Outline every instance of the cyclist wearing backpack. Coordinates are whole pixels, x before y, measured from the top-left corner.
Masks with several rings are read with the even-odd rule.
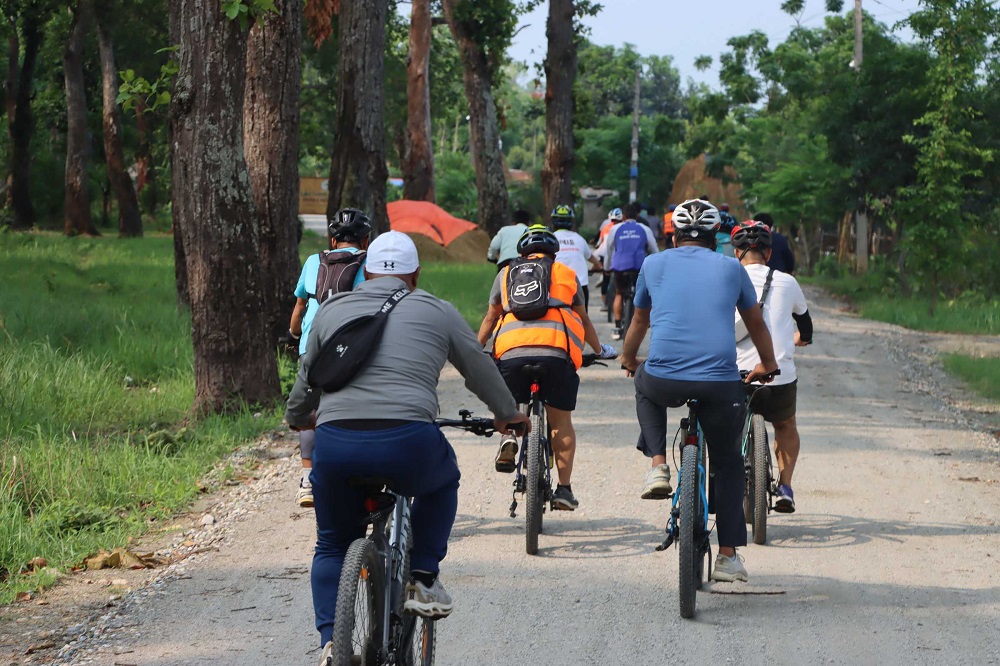
[[[297,298],[289,326],[289,337],[299,343],[300,365],[306,352],[306,344],[313,321],[322,303],[333,294],[350,291],[364,280],[364,265],[372,227],[370,218],[362,211],[350,207],[338,211],[328,223],[328,230],[331,237],[331,249],[311,256],[304,263],[294,294]],[[296,501],[303,508],[313,507],[314,501],[310,476],[315,439],[314,430],[301,430],[299,435],[302,469],[302,475]]]
[[[607,238],[607,248],[604,255],[604,270],[611,270],[616,289],[613,310],[615,325],[611,338],[617,340],[621,339],[622,331],[623,294],[634,287],[641,267],[647,255],[659,252],[652,230],[647,226],[637,221],[638,210],[635,204],[629,203],[624,210],[625,220],[614,228]]]
[[[769,267],[767,263],[772,254],[773,232],[764,222],[750,220],[732,231],[732,244],[739,259],[749,275],[758,293],[758,299],[773,340],[775,356],[781,372],[770,385],[770,390],[759,405],[755,402],[755,410],[774,426],[775,434],[775,453],[779,469],[778,490],[774,510],[781,513],[791,513],[796,510],[791,482],[800,447],[800,439],[795,419],[797,400],[797,376],[794,361],[795,347],[812,343],[813,327],[804,295],[796,279],[787,273]],[[749,336],[743,337],[737,323],[737,364],[741,370],[750,370],[760,360]]]
[[[573,269],[582,288],[585,308],[589,308],[589,267],[599,268],[600,264],[594,257],[591,249],[582,236],[573,230],[574,224],[574,214],[572,208],[566,205],[559,205],[552,212],[551,219],[554,233],[560,244],[560,248],[555,260]]]
[[[512,261],[496,278],[490,297],[489,308],[479,331],[479,341],[484,347],[492,336],[494,356],[510,391],[519,404],[528,403],[530,396],[530,380],[520,371],[524,365],[537,364],[545,366],[546,374],[539,393],[545,405],[559,480],[552,502],[555,508],[572,511],[579,505],[572,492],[571,477],[577,440],[570,416],[575,408],[579,383],[577,371],[582,365],[583,348],[585,343],[603,358],[614,358],[617,352],[609,345],[602,345],[585,309],[581,285],[572,269],[554,260],[561,246],[556,236],[543,225],[533,225],[518,242],[519,258]],[[503,439],[495,461],[497,471],[507,473],[514,471],[518,446],[515,437]]]

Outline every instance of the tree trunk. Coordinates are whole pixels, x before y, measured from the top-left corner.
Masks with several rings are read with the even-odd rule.
[[[17,51],[21,48],[16,35],[17,25],[10,25],[13,32],[9,45],[11,50],[8,71],[7,100],[8,114],[8,129],[12,143],[9,203],[13,213],[12,227],[16,229],[30,229],[34,223],[34,211],[31,198],[30,183],[30,170],[31,162],[30,143],[34,125],[31,107],[33,82],[38,53],[42,39],[38,18],[29,12],[23,20],[23,60],[19,69]]]
[[[103,135],[108,177],[118,205],[119,236],[123,238],[141,237],[143,233],[141,217],[137,195],[131,178],[126,170],[121,137],[122,116],[116,100],[119,92],[118,76],[112,40],[99,14],[96,18],[102,76],[103,108]]]
[[[478,195],[478,225],[492,235],[507,223],[509,215],[508,193],[504,176],[500,147],[500,137],[494,98],[491,88],[491,77],[493,66],[483,49],[477,44],[461,22],[455,19],[455,6],[460,2],[466,2],[471,0],[443,0],[444,13],[452,33],[458,45],[463,68],[463,79],[466,96],[469,106],[471,143],[475,166]]]
[[[345,2],[340,5],[338,81],[334,148],[332,153],[327,215],[332,215],[340,208],[349,206],[363,210],[370,215],[377,232],[388,231],[389,225],[386,209],[386,187],[388,172],[385,157],[384,103],[384,55],[387,0],[370,0],[363,2]]]
[[[170,232],[173,236],[175,279],[178,307],[190,311],[191,304],[186,257],[181,229],[181,221],[175,209],[171,208],[172,219]],[[177,44],[180,39],[180,29],[179,24],[180,12],[175,9],[171,0],[168,19],[169,23],[170,44]],[[137,106],[137,125],[139,129],[139,153],[142,154],[142,143],[143,131],[146,126],[143,113],[145,105],[141,100]],[[173,138],[177,134],[174,121],[174,115],[171,110],[168,114],[168,132],[172,146]],[[170,57],[177,59],[176,51]],[[171,162],[173,159],[173,151],[171,151]]]
[[[140,96],[135,103],[136,120],[137,124],[136,181],[136,192],[139,197],[140,207],[147,215],[154,216],[158,205],[158,191],[156,179],[156,167],[152,152],[152,134],[146,114],[146,108],[145,101]]]
[[[545,62],[546,92],[545,98],[546,116],[546,135],[545,156],[542,174],[543,204],[545,212],[551,211],[558,204],[572,204],[572,173],[575,160],[573,129],[573,84],[577,70],[577,57],[574,26],[575,0],[550,0],[547,27],[548,48]]]
[[[429,74],[429,64],[432,30],[430,0],[413,0],[412,5],[409,48],[409,57],[407,63],[407,91],[408,107],[406,152],[401,163],[404,183],[403,194],[404,199],[435,201],[433,152],[431,141],[431,124]]]
[[[261,279],[259,218],[254,203],[244,155],[242,110],[246,75],[247,35],[237,21],[229,20],[215,0],[171,0],[171,25],[175,32],[179,67],[170,107],[173,210],[176,231],[181,237],[191,308],[195,385],[194,414],[202,414],[233,410],[247,403],[270,403],[280,395],[274,346],[270,342],[265,308],[269,302]]]
[[[90,209],[90,197],[88,187],[87,113],[83,67],[83,44],[86,31],[88,14],[81,4],[74,9],[70,33],[63,55],[63,66],[66,94],[66,109],[67,119],[64,218],[64,232],[67,236],[96,233],[92,223]]]
[[[298,245],[298,197],[299,189],[298,156],[302,2],[298,0],[280,0],[276,5],[279,13],[267,14],[262,25],[254,25],[250,32],[247,56],[247,77],[244,104],[244,149],[261,231],[260,265],[264,280],[265,295],[269,300],[265,309],[273,344],[287,329],[295,301],[294,292],[299,270]]]

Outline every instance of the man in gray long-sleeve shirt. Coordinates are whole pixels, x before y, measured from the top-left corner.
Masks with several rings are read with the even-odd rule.
[[[286,408],[285,420],[295,429],[311,427],[310,411],[317,409],[317,426],[312,476],[317,524],[317,542],[311,575],[315,614],[322,645],[327,646],[332,637],[337,592],[344,556],[353,539],[364,537],[362,490],[347,483],[351,477],[375,477],[389,479],[395,492],[415,498],[412,511],[413,544],[411,552],[412,581],[407,587],[406,610],[426,617],[443,618],[452,611],[452,602],[437,576],[457,510],[459,472],[454,451],[433,420],[438,416],[437,383],[445,361],[450,361],[466,379],[466,386],[492,410],[498,430],[527,421],[518,409],[502,377],[454,306],[416,288],[419,266],[416,248],[405,234],[390,231],[379,236],[369,247],[365,281],[353,291],[336,295],[324,302],[314,321],[307,345],[307,353]],[[309,362],[317,358],[320,347],[343,324],[379,310],[390,296],[405,286],[410,291],[389,314],[381,343],[366,365],[348,386],[332,394],[308,386]]]

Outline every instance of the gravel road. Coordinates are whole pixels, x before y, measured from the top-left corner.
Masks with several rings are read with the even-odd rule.
[[[637,431],[631,385],[620,370],[585,368],[576,417],[579,442],[574,488],[582,507],[574,513],[547,514],[538,557],[524,554],[523,517],[509,518],[510,477],[491,470],[496,441],[460,434],[452,436],[463,472],[459,514],[442,578],[457,602],[454,616],[438,624],[440,665],[715,663],[764,664],[841,663],[975,664],[1000,662],[1000,469],[996,438],[976,432],[942,397],[938,372],[925,364],[915,335],[893,326],[857,319],[817,292],[809,291],[818,342],[799,352],[799,422],[804,446],[795,477],[798,513],[769,520],[769,545],[744,548],[749,584],[712,584],[699,596],[696,620],[682,622],[677,613],[677,552],[656,553],[669,504],[637,498],[647,461],[634,449]],[[313,665],[319,652],[312,622],[308,572],[314,528],[310,515],[293,506],[296,460],[278,460],[265,475],[219,510],[218,549],[188,558],[153,585],[132,594],[51,663],[131,666],[232,665]],[[483,413],[451,368],[441,380],[441,405],[447,416],[466,406]]]

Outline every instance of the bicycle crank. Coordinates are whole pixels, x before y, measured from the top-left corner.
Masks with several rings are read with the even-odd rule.
[[[513,499],[511,504],[509,508],[510,516],[512,518],[516,518],[516,510],[518,503],[516,499]]]

